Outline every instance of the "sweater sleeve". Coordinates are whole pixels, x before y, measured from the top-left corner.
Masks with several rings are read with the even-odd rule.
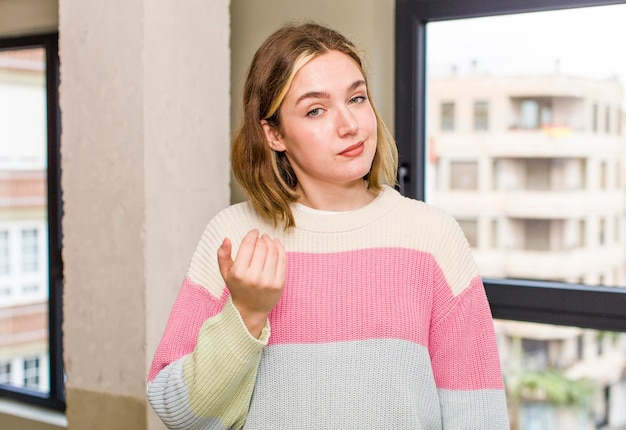
[[[446,218],[439,250],[435,255],[433,310],[429,339],[429,352],[439,395],[444,429],[468,429],[501,430],[509,428],[505,393],[492,317],[483,285],[464,235],[454,219]]]
[[[259,339],[251,336],[228,294],[216,264],[217,241],[212,239],[210,232],[205,231],[170,314],[166,329],[155,353],[147,384],[147,398],[155,411],[169,429],[206,429],[241,428],[245,422],[260,360],[261,353],[269,338],[269,325],[266,325]]]

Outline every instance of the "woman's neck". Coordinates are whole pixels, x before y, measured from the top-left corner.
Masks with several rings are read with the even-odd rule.
[[[308,187],[299,185],[297,189],[300,196],[298,202],[308,207],[319,210],[328,211],[348,211],[358,209],[365,206],[371,202],[376,198],[377,194],[368,189],[366,182],[362,180],[349,185],[333,187]]]

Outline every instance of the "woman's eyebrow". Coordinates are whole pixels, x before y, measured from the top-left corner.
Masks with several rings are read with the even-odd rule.
[[[306,99],[313,98],[323,98],[327,99],[330,98],[330,94],[325,91],[309,91],[299,97],[298,98],[295,103],[297,105],[302,101]],[[348,88],[348,92],[353,91],[362,86],[365,86],[365,80],[357,80],[351,84]]]
[[[328,92],[324,91],[311,91],[302,95],[297,99],[295,104],[297,105],[302,101],[306,99],[313,98],[330,98],[330,94]]]
[[[365,86],[365,84],[366,84],[364,80],[358,80],[354,82],[349,86],[349,91],[352,91],[360,87],[361,86]]]

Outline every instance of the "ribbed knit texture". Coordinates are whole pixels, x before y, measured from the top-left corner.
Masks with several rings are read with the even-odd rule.
[[[148,379],[148,400],[170,429],[404,429],[508,429],[506,403],[492,320],[484,289],[465,238],[455,220],[434,207],[403,197],[388,186],[376,200],[363,208],[345,213],[329,214],[294,208],[296,228],[284,232],[261,219],[248,203],[237,204],[219,213],[207,226],[196,249],[153,362]],[[217,265],[217,251],[225,236],[230,238],[235,248],[252,227],[281,240],[287,251],[287,273],[284,294],[272,313],[259,340],[250,336],[229,295]]]

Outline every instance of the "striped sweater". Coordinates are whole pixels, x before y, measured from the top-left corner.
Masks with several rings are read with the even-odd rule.
[[[294,205],[296,227],[285,232],[260,218],[248,202],[234,205],[218,214],[206,227],[195,252],[149,371],[147,395],[154,410],[170,429],[395,429],[508,429],[507,410],[493,324],[485,293],[466,241],[457,223],[438,209],[402,196],[387,186],[374,202],[358,210],[342,213],[317,213]],[[230,238],[235,248],[252,228],[281,239],[287,251],[287,273],[283,295],[273,310],[259,339],[251,337],[232,302],[217,265],[217,250],[225,236]]]

